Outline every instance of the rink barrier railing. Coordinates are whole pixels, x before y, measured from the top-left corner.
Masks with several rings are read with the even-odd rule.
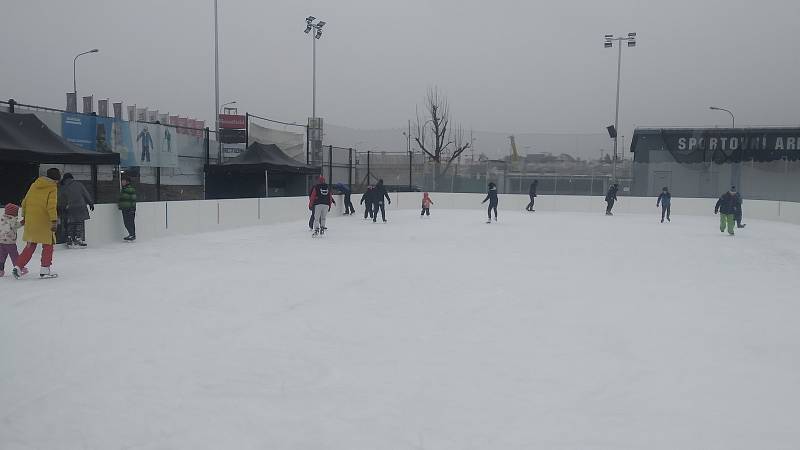
[[[137,207],[136,222],[138,240],[150,240],[156,238],[232,229],[236,228],[307,220],[309,216],[307,197],[282,197],[278,198],[261,198],[138,203]],[[86,222],[87,243],[97,245],[118,242],[126,235],[119,211],[114,204],[102,204],[96,206],[91,219]],[[745,219],[757,219],[784,222],[800,225],[800,203],[776,201],[746,200],[743,207]],[[602,214],[605,209],[604,197],[572,196],[542,196],[537,198],[535,208],[541,212],[584,212]],[[478,215],[483,215],[487,205],[481,203],[485,194],[447,193],[430,193],[434,202],[433,211],[450,209],[475,210]],[[688,198],[674,198],[672,204],[672,214],[676,216],[684,215],[713,217],[713,211],[716,199]],[[614,209],[615,214],[647,214],[658,215],[655,198],[621,197]],[[390,218],[392,209],[416,209],[420,207],[421,193],[391,193],[392,204],[386,208]],[[528,195],[510,194],[500,194],[499,212],[523,211],[529,200]],[[334,214],[342,214],[342,199],[337,197],[337,204],[334,208]],[[352,196],[359,214],[364,210],[358,203],[360,196]]]

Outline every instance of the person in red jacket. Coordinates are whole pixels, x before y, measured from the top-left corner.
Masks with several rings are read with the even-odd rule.
[[[425,215],[430,216],[430,206],[434,203],[431,199],[428,192],[424,192],[423,194],[422,205],[421,217]]]
[[[312,209],[314,217],[314,232],[313,237],[320,235],[324,235],[326,230],[326,217],[331,208],[331,205],[335,204],[330,188],[323,176],[320,176],[317,183],[312,189],[309,202],[309,208]]]

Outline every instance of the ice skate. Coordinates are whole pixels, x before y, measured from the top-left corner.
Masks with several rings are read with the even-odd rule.
[[[58,274],[52,271],[50,267],[41,267],[40,270],[40,279],[54,278],[58,277]]]
[[[27,268],[15,266],[12,270],[12,274],[16,279],[20,279],[24,276],[29,272]]]
[[[312,238],[315,238],[319,236],[320,232],[321,231],[317,228],[316,227],[312,235]]]
[[[327,229],[326,227],[322,227],[320,230],[320,236],[324,236]]]
[[[737,228],[741,229],[746,227],[746,224],[739,224],[738,223]]]

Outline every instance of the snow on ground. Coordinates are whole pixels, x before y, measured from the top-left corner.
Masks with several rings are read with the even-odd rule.
[[[674,217],[673,224],[659,224],[655,207],[652,216],[502,212],[500,224],[483,224],[483,211],[434,211],[430,219],[420,219],[414,211],[390,211],[387,226],[346,217],[331,219],[329,237],[313,240],[301,222],[55,253],[58,280],[0,280],[0,449],[455,449],[787,449],[800,447],[800,338],[797,269],[800,259],[797,226],[756,221],[732,238],[719,232],[716,217]]]

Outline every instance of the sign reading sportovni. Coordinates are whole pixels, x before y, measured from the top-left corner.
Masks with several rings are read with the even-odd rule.
[[[660,134],[666,148],[678,162],[704,162],[713,161],[718,163],[748,161],[771,161],[787,159],[792,160],[800,159],[800,128],[748,128],[746,129],[667,129],[661,130]]]

